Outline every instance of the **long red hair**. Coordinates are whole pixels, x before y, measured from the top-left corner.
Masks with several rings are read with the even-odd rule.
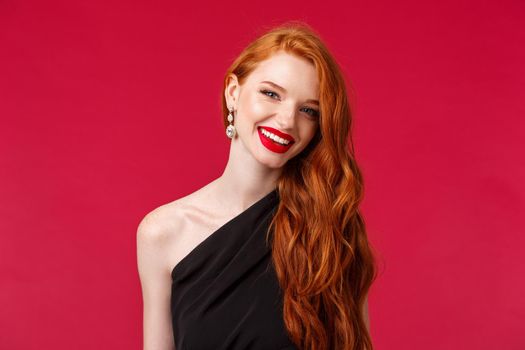
[[[266,31],[246,47],[227,70],[224,81],[225,89],[230,74],[235,74],[241,85],[259,63],[280,49],[307,59],[315,66],[318,75],[320,94],[320,112],[319,127],[313,139],[304,150],[286,163],[277,184],[280,202],[268,232],[273,228],[272,259],[278,280],[283,292],[283,316],[286,328],[291,340],[301,349],[322,350],[342,349],[371,350],[373,346],[363,313],[364,305],[370,288],[376,277],[377,271],[373,250],[368,241],[364,222],[358,208],[363,196],[363,179],[354,157],[353,142],[351,136],[351,115],[344,78],[339,66],[319,37],[310,26],[300,21],[291,21]],[[225,128],[228,124],[226,100],[222,93],[222,109]]]

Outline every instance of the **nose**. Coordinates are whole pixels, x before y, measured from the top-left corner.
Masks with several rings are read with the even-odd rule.
[[[295,106],[286,106],[282,105],[282,107],[277,114],[277,116],[276,120],[278,125],[281,130],[285,131],[289,131],[293,130],[296,122],[296,111]]]

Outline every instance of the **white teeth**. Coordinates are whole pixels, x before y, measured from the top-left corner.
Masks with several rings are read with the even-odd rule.
[[[279,143],[285,145],[287,145],[291,142],[288,140],[286,140],[266,130],[262,128],[261,127],[261,132],[266,136],[271,139]]]

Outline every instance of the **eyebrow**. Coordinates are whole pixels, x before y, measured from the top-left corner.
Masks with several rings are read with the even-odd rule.
[[[261,81],[261,83],[266,83],[270,85],[271,85],[277,89],[278,89],[286,93],[287,92],[286,89],[279,85],[271,81]],[[308,99],[307,101],[306,99],[306,103],[311,103],[315,104],[319,106],[319,101],[317,100],[312,99]]]

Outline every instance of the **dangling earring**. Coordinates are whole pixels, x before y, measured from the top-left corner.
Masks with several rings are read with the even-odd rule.
[[[235,136],[236,132],[236,130],[233,124],[232,125],[233,119],[233,114],[232,116],[233,108],[228,106],[229,112],[227,119],[230,124],[227,126],[226,131],[226,135],[231,139]]]

